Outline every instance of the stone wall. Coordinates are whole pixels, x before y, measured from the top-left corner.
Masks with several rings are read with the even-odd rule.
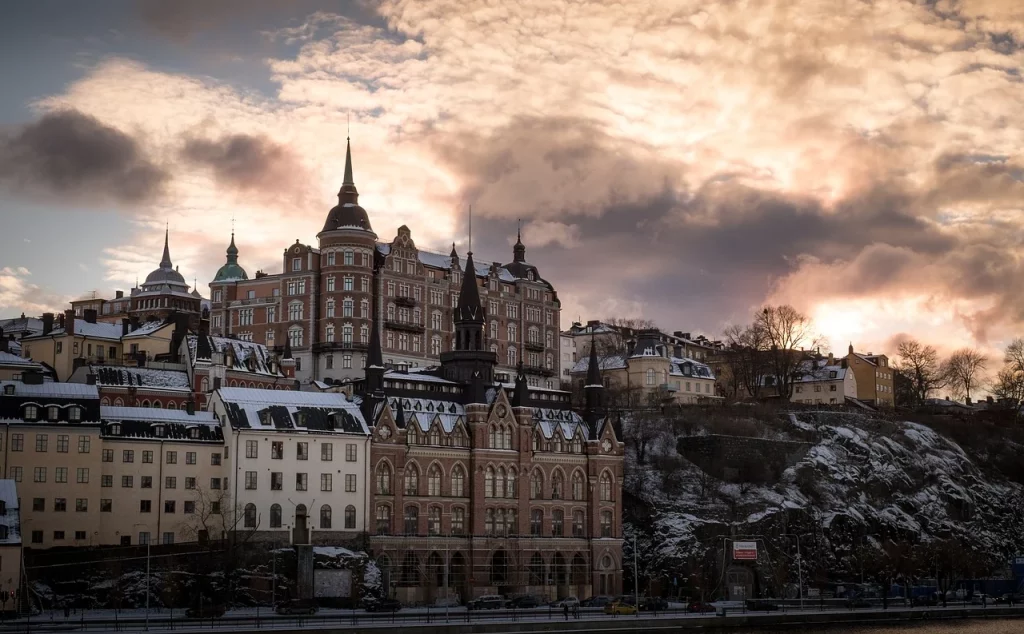
[[[677,450],[685,458],[712,476],[730,482],[776,483],[784,470],[799,461],[813,444],[802,442],[784,441],[747,437],[716,435],[682,437],[678,439]]]

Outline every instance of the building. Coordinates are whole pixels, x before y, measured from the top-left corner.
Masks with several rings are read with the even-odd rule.
[[[184,365],[166,362],[148,362],[143,366],[87,365],[77,369],[67,381],[71,383],[93,384],[98,388],[102,406],[131,407],[186,410],[191,406],[194,412],[197,402],[202,402],[202,396],[194,393]]]
[[[883,354],[876,355],[870,352],[864,354],[855,352],[854,348],[851,342],[845,361],[856,377],[858,399],[868,404],[883,407],[891,408],[895,406],[894,377],[894,371],[889,365],[889,358]]]
[[[561,384],[567,384],[571,382],[571,371],[578,361],[577,356],[576,338],[565,333],[560,333],[559,337],[560,343],[560,348],[559,379]]]
[[[469,264],[453,249],[448,255],[418,249],[408,227],[402,226],[390,242],[380,241],[358,199],[349,147],[337,206],[329,211],[315,248],[297,241],[283,250],[282,272],[270,275],[258,271],[251,279],[238,262],[239,252],[232,233],[225,263],[210,284],[212,301],[211,334],[258,342],[280,351],[287,339],[294,355],[296,376],[304,382],[362,378],[370,337],[372,310],[381,312],[381,342],[384,362],[398,369],[436,365],[442,352],[453,350],[455,301]],[[531,386],[558,387],[558,337],[560,305],[555,289],[526,258],[526,248],[520,239],[514,244],[512,261],[471,267],[489,316],[487,326],[489,344],[499,361],[499,372],[511,378],[522,361]],[[375,297],[380,306],[370,306]]]
[[[152,270],[141,285],[132,289],[127,297],[122,291],[116,291],[113,300],[93,296],[71,302],[72,311],[76,317],[83,318],[90,312],[94,315],[93,322],[119,324],[125,319],[134,320],[138,322],[163,321],[174,313],[187,315],[193,328],[198,328],[200,321],[208,316],[209,304],[202,298],[197,289],[190,290],[184,279],[172,262],[169,249],[169,231],[165,231],[165,241],[162,257],[157,269]]]
[[[38,335],[28,336],[21,339],[23,357],[45,364],[53,369],[58,380],[67,380],[81,363],[104,363],[108,360],[119,360],[122,354],[121,337],[126,329],[123,325],[98,322],[96,312],[90,309],[85,311],[84,317],[79,318],[70,310],[61,315],[61,322],[54,328],[54,314],[43,314],[43,331]]]
[[[364,535],[368,529],[370,434],[358,404],[345,394],[234,388],[220,388],[213,396],[211,410],[223,424],[232,451],[226,462],[235,510],[242,518],[236,523],[235,531],[252,531],[261,539],[289,543],[337,544]]]
[[[10,353],[20,355],[21,351],[20,341],[23,337],[41,334],[43,327],[42,319],[33,317],[26,317],[23,312],[19,318],[6,319],[0,320],[0,339],[5,339],[8,341],[6,351]]]
[[[649,341],[652,339],[672,356],[678,358],[685,358],[704,363],[710,362],[725,346],[721,341],[713,341],[702,335],[692,336],[690,332],[676,331],[670,334],[655,328],[645,328],[605,323],[597,320],[590,320],[584,325],[576,321],[563,335],[573,339],[576,343],[578,359],[582,359],[588,355],[591,342],[597,342],[600,356],[617,353],[626,353],[634,348],[641,337]]]
[[[793,392],[790,401],[794,403],[844,405],[847,398],[858,399],[858,383],[854,372],[848,367],[847,359],[842,359],[837,362],[830,354],[828,358],[822,358],[801,362],[793,382]]]
[[[42,365],[16,355],[4,350],[4,346],[5,340],[0,339],[0,380],[19,380],[24,372],[40,373],[44,373],[45,369]]]
[[[390,595],[407,602],[430,602],[442,596],[466,601],[480,595],[530,593],[551,598],[618,593],[622,582],[622,465],[624,448],[601,407],[603,387],[596,364],[585,389],[587,406],[582,416],[571,409],[569,392],[532,386],[520,359],[513,384],[500,381],[498,356],[489,339],[489,316],[476,279],[466,276],[455,303],[453,349],[441,353],[439,367],[386,369],[378,330],[372,330],[365,378],[352,386],[374,435],[371,447],[373,528],[370,543]],[[474,260],[469,252],[466,265],[472,270]]]
[[[20,505],[16,483],[9,479],[0,479],[0,611],[6,612],[15,610],[22,579],[22,551]]]
[[[690,358],[675,356],[675,352],[686,349],[663,341],[662,334],[655,330],[636,331],[636,339],[628,342],[630,347],[625,350],[602,343],[598,338],[601,334],[599,325],[593,329],[593,341],[585,346],[589,350],[606,350],[605,354],[597,353],[596,358],[606,386],[619,405],[633,407],[672,404],[695,404],[716,403],[722,400],[717,393],[715,374],[708,365]],[[583,394],[590,369],[592,354],[576,363],[570,373],[576,393]],[[615,332],[605,331],[606,342],[617,336]]]
[[[295,365],[288,344],[280,356],[262,344],[218,336],[212,336],[204,332],[186,335],[181,342],[180,357],[183,362],[199,408],[208,409],[210,394],[223,387],[247,387],[253,389],[278,390],[298,390],[298,382],[294,379]]]

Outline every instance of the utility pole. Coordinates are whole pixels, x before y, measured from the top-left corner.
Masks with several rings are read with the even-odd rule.
[[[635,533],[633,538],[634,562],[634,584],[635,604],[636,610],[635,614],[639,618],[640,605],[639,604],[639,583],[637,559],[637,547]]]

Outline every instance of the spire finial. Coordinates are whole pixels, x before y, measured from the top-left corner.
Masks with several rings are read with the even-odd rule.
[[[160,264],[160,268],[172,268],[172,264],[169,252],[169,222],[165,227],[165,242],[162,257]]]
[[[513,262],[525,262],[525,247],[521,240],[521,219],[517,219],[517,240],[513,249]]]
[[[468,254],[471,255],[472,253],[472,206],[470,203],[468,211]]]
[[[517,220],[517,243],[521,243],[521,218]]]

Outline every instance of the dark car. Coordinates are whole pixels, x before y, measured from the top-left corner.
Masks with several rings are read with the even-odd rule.
[[[308,599],[294,599],[279,603],[275,608],[276,614],[287,615],[314,615],[318,610],[318,605],[314,600]]]
[[[226,608],[224,605],[216,604],[212,604],[195,605],[186,609],[186,617],[191,618],[218,618],[224,615]]]
[[[687,607],[687,611],[691,613],[712,613],[716,611],[715,607],[707,603],[703,603],[699,602],[691,602]]]
[[[401,602],[396,599],[386,598],[366,603],[365,608],[367,612],[394,612],[400,610],[402,606]]]
[[[467,609],[471,610],[488,609],[502,609],[505,605],[505,601],[503,597],[499,595],[488,595],[475,599],[467,604]]]
[[[608,596],[594,596],[586,599],[580,602],[580,607],[593,607],[602,608],[612,601],[612,597]]]
[[[541,604],[537,597],[530,595],[523,595],[515,598],[509,601],[507,607],[514,609],[526,609],[539,607]]]
[[[1020,595],[1007,593],[997,597],[994,601],[995,604],[1004,605],[1017,604],[1021,604],[1022,597]]]
[[[754,599],[750,600],[747,600],[745,604],[747,610],[754,611],[776,611],[779,609],[779,605],[773,601],[762,599]]]
[[[645,597],[647,598],[641,598],[640,610],[657,611],[663,611],[668,609],[668,602],[666,599],[659,597]]]

